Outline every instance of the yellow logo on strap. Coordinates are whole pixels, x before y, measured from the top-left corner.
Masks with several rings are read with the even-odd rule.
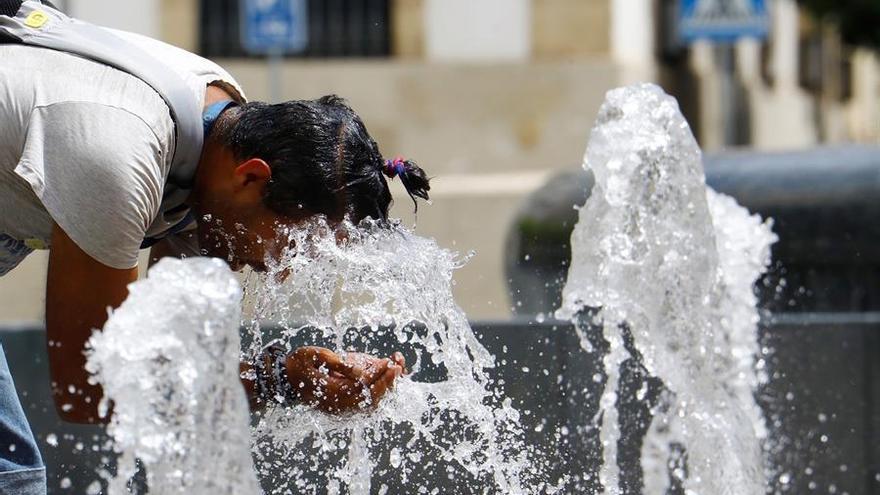
[[[30,13],[26,18],[24,22],[26,26],[33,28],[39,28],[43,26],[49,19],[48,15],[44,11],[37,10]]]
[[[43,250],[47,249],[46,243],[39,239],[31,238],[33,239],[27,239],[22,242],[29,248],[33,250]]]

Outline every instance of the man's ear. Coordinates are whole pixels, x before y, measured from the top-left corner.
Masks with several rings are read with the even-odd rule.
[[[258,184],[262,186],[271,178],[272,174],[271,167],[264,160],[257,158],[252,158],[237,165],[234,171],[234,176],[237,183],[240,187],[245,187]]]

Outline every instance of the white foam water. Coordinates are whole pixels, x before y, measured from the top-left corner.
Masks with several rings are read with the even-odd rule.
[[[519,412],[489,375],[496,360],[477,339],[452,295],[452,274],[465,260],[396,224],[331,225],[319,219],[278,233],[287,248],[279,260],[268,262],[268,274],[251,276],[247,290],[255,312],[247,322],[254,341],[242,353],[238,330],[241,323],[242,289],[224,262],[205,258],[182,260],[164,259],[151,269],[147,278],[131,285],[129,297],[109,318],[103,331],[92,335],[87,368],[104,388],[104,408],[113,403],[108,432],[118,456],[118,474],[105,476],[110,494],[124,493],[136,470],[136,459],[144,465],[149,493],[175,494],[400,493],[553,493],[555,488],[546,483],[540,452],[524,444]],[[376,353],[379,342],[410,352],[411,375],[399,379],[394,389],[373,409],[366,399],[361,410],[340,415],[325,414],[308,405],[267,407],[250,428],[247,402],[240,384],[238,360],[252,358],[262,339],[263,324],[269,320],[282,327],[284,338],[315,341],[343,354],[353,347]]]
[[[110,315],[102,332],[95,332],[89,341],[87,369],[103,387],[105,397],[101,406],[106,414],[112,402],[112,413],[107,431],[119,456],[116,475],[107,480],[109,494],[129,493],[127,484],[136,471],[136,458],[144,465],[149,493],[203,495],[255,495],[260,493],[251,458],[248,404],[239,378],[240,326],[242,290],[236,278],[223,261],[206,258],[179,260],[165,258],[151,269],[148,277],[129,285],[129,296],[121,306]]]
[[[452,298],[453,273],[465,260],[398,225],[361,224],[358,228],[348,225],[331,228],[321,220],[289,231],[289,248],[278,262],[269,263],[269,275],[250,281],[246,291],[255,308],[251,330],[258,343],[266,322],[283,327],[285,339],[313,340],[343,354],[352,348],[377,354],[398,349],[411,351],[411,375],[403,377],[376,408],[335,417],[306,406],[269,408],[255,427],[259,469],[268,493],[403,493],[535,493],[553,490],[540,478],[543,468],[536,451],[524,444],[518,412],[488,375],[496,360],[476,338],[464,314]],[[270,460],[285,459],[283,466]]]
[[[750,214],[733,200],[706,188],[700,149],[674,99],[655,86],[647,84],[612,90],[602,105],[585,154],[584,167],[592,172],[596,181],[588,200],[579,211],[579,220],[572,235],[572,262],[557,316],[574,321],[579,332],[588,332],[578,315],[591,314],[593,323],[601,327],[610,347],[603,359],[607,377],[598,415],[603,456],[600,480],[606,493],[621,493],[617,446],[621,436],[618,418],[620,365],[631,356],[623,343],[629,334],[648,373],[662,380],[665,390],[658,399],[642,450],[644,493],[662,494],[675,484],[689,494],[721,495],[765,492],[766,479],[761,440],[767,432],[753,393],[762,376],[756,362],[758,313],[752,285],[769,264],[771,244],[776,241],[770,223]]]

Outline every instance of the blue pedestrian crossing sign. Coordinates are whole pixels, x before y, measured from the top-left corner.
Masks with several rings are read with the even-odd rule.
[[[702,39],[719,42],[731,42],[744,37],[765,39],[768,34],[770,22],[766,0],[679,0],[679,13],[678,32],[683,42],[691,42]]]
[[[304,51],[308,42],[308,29],[306,0],[240,0],[241,42],[246,51],[253,54],[294,53]]]

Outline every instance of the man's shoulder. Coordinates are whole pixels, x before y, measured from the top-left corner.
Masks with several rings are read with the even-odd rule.
[[[221,82],[236,92],[239,100],[245,100],[244,92],[238,83],[228,72],[215,62],[183,49],[156,39],[135,33],[110,29],[113,33],[164,62],[169,68],[194,81],[201,91],[210,83]]]
[[[174,126],[164,101],[150,86],[135,76],[92,60],[55,50],[18,44],[0,44],[0,86],[7,89],[6,106],[0,106],[0,116],[8,120],[18,114],[23,133],[35,112],[45,109],[62,107],[67,114],[88,113],[97,105],[115,108],[134,114],[149,127],[150,131],[164,141],[172,134]],[[14,114],[4,115],[4,108]],[[105,126],[112,126],[113,122],[105,122]]]

